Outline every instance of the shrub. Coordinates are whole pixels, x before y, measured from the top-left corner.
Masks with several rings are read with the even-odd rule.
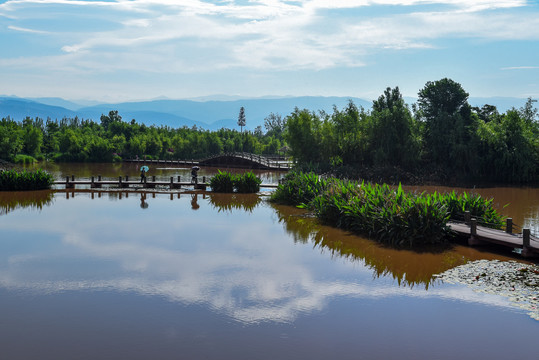
[[[213,176],[210,180],[210,185],[212,188],[212,192],[231,193],[235,190],[239,193],[255,193],[259,191],[262,180],[255,175],[254,173],[250,172],[234,175],[227,172],[222,172],[219,170],[217,175]]]
[[[311,173],[307,174],[295,173],[285,178],[285,183],[280,185],[271,197],[272,201],[312,209],[319,219],[328,224],[364,235],[384,243],[396,246],[409,246],[442,243],[451,233],[448,222],[451,218],[458,218],[465,210],[469,210],[472,216],[482,219],[483,224],[501,228],[503,217],[496,212],[492,205],[492,200],[486,200],[477,195],[457,195],[453,192],[448,194],[405,193],[400,185],[395,189],[385,184],[381,185],[343,180],[333,178],[322,179]]]
[[[274,202],[289,205],[293,205],[308,204],[327,187],[327,182],[322,178],[312,172],[308,173],[291,172],[285,176],[282,183],[272,194],[270,200]]]
[[[15,156],[14,161],[17,164],[32,164],[38,161],[33,157],[28,155],[23,154],[19,154]]]
[[[53,176],[41,169],[34,171],[28,171],[24,170],[22,171],[12,170],[0,171],[0,191],[10,191],[33,190],[50,189],[50,188],[54,182]]]
[[[253,172],[249,172],[242,174],[237,174],[234,178],[234,187],[238,193],[255,193],[259,191],[262,180],[256,176]]]
[[[210,178],[210,184],[212,191],[216,192],[225,193],[232,193],[234,190],[234,177],[231,173],[225,172],[221,172],[219,169],[217,174]]]

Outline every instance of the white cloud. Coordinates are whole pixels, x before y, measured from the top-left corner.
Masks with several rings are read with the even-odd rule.
[[[25,36],[45,47],[43,56],[34,52],[31,58],[14,44],[0,59],[0,64],[11,64],[21,70],[25,65],[29,73],[39,68],[42,73],[64,69],[67,74],[100,74],[133,71],[139,74],[212,74],[218,71],[237,71],[273,74],[291,71],[320,71],[336,69],[353,69],[370,64],[379,52],[388,50],[397,53],[403,50],[430,51],[440,48],[443,40],[487,41],[522,40],[539,40],[539,18],[536,11],[523,11],[528,4],[525,0],[477,1],[453,0],[402,0],[398,1],[376,0],[308,0],[300,1],[254,0],[248,2],[188,0],[184,1],[160,0],[76,1],[10,0],[0,5],[0,14],[4,14],[8,28]]]
[[[539,69],[539,66],[515,66],[511,67],[506,67],[500,69],[502,70],[524,70],[535,69]]]

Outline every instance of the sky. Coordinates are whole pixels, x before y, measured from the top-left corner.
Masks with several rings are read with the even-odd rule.
[[[399,0],[395,1],[383,0],[176,0],[9,0],[0,2],[0,94],[24,97],[59,97],[70,100],[90,100],[113,102],[161,98],[186,99],[218,94],[243,97],[284,96],[340,96],[376,99],[388,87],[398,86],[404,96],[414,97],[426,83],[447,77],[461,84],[470,95],[476,97],[539,97],[539,1],[513,0]]]

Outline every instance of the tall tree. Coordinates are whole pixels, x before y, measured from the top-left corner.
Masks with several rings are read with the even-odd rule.
[[[244,107],[241,107],[240,110],[238,118],[238,122],[237,123],[239,127],[240,125],[241,133],[243,128],[245,125],[246,127],[246,122],[245,111]]]
[[[447,78],[432,82],[427,82],[424,88],[419,91],[418,96],[419,113],[424,122],[424,147],[429,161],[448,170],[455,170],[461,174],[468,174],[475,169],[474,164],[476,160],[476,149],[477,141],[476,130],[477,126],[476,117],[471,115],[471,107],[468,103],[468,94],[460,84]]]
[[[419,157],[419,145],[412,115],[405,103],[398,87],[392,89],[388,87],[378,99],[373,102],[373,109],[371,113],[372,118],[368,130],[368,140],[370,151],[373,156],[374,161],[378,164],[386,164],[400,166],[407,168],[413,168]]]

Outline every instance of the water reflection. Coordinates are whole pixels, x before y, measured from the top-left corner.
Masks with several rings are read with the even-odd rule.
[[[213,207],[219,211],[231,212],[235,210],[253,212],[254,209],[259,206],[263,198],[261,195],[255,194],[240,194],[236,193],[232,194],[214,193],[209,193],[209,202]]]
[[[487,252],[481,252],[476,249],[456,244],[450,244],[420,249],[414,251],[387,247],[372,240],[367,239],[327,226],[320,225],[313,217],[301,210],[276,205],[272,205],[276,212],[279,221],[293,238],[295,242],[307,243],[311,242],[318,248],[334,257],[343,258],[350,261],[359,262],[371,269],[375,278],[390,276],[401,286],[413,287],[418,285],[427,289],[436,282],[434,275],[476,259],[495,259],[508,260],[513,259],[508,256]]]
[[[191,207],[193,210],[197,210],[201,207],[200,206],[197,201],[198,201],[198,195],[197,193],[193,193],[191,196]]]
[[[53,202],[53,193],[47,190],[45,191],[36,191],[14,192],[0,192],[0,216],[5,215],[19,208],[27,208],[39,210],[42,210],[44,206],[50,206]]]
[[[413,289],[416,284],[432,287],[432,275],[476,257],[485,258],[484,254],[446,251],[440,254],[426,253],[422,254],[383,248],[374,242],[318,225],[314,219],[302,215],[302,211],[291,207],[265,206],[258,196],[235,196],[220,194],[187,194],[176,199],[174,194],[151,193],[151,207],[142,213],[137,205],[148,200],[150,193],[136,195],[120,192],[108,193],[113,202],[92,194],[71,192],[69,198],[59,195],[54,205],[32,219],[32,228],[27,228],[28,216],[13,216],[11,221],[0,222],[0,229],[5,236],[0,243],[0,285],[6,289],[28,289],[39,294],[58,294],[68,291],[107,290],[153,296],[184,304],[199,304],[247,325],[262,322],[291,322],[303,314],[320,313],[335,298],[377,299],[405,295],[413,298],[448,297],[507,307],[502,299],[479,296],[465,289],[453,292]],[[201,205],[196,212],[192,211],[193,200]],[[321,251],[311,251],[310,241]],[[282,223],[286,231],[275,225]]]
[[[141,193],[140,196],[140,207],[143,209],[147,209],[149,205],[148,204],[146,201],[146,195],[145,193]]]

